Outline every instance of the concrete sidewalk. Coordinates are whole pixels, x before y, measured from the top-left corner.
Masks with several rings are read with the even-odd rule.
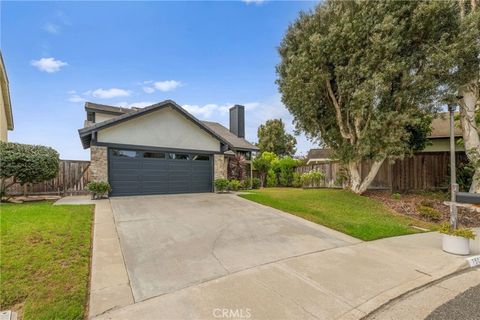
[[[436,233],[426,233],[414,235],[397,237],[362,243],[294,257],[245,270],[168,293],[138,303],[116,308],[106,312],[94,319],[217,319],[227,314],[253,319],[359,319],[406,292],[425,285],[466,267],[465,258],[446,254],[440,249],[441,237]]]

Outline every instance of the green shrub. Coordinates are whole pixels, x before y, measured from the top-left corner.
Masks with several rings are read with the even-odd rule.
[[[302,175],[300,173],[296,172],[294,172],[293,175],[292,186],[296,188],[301,188],[302,186]]]
[[[266,183],[267,187],[273,187],[277,186],[277,178],[274,170],[273,169],[269,169],[267,174]]]
[[[421,205],[420,205],[416,207],[422,217],[428,219],[428,220],[437,221],[441,220],[443,216],[441,212],[429,206]]]
[[[254,177],[253,179],[252,177],[252,189],[259,189],[261,184],[261,182],[259,178]]]
[[[14,183],[18,183],[21,185],[28,183],[36,183],[55,178],[57,176],[59,168],[59,155],[57,151],[49,147],[38,145],[32,145],[7,142],[0,142],[0,148],[1,170],[0,169],[1,184],[0,193],[5,194],[7,188]],[[7,179],[11,179],[8,185],[6,183]]]
[[[400,200],[401,198],[401,194],[397,192],[392,194],[392,198],[396,200]]]
[[[420,204],[422,206],[433,208],[434,206],[434,201],[426,199],[425,199],[421,201]]]
[[[250,189],[250,178],[247,178],[247,179],[240,181],[240,185],[239,189],[243,190]]]
[[[85,188],[87,190],[92,194],[92,199],[97,199],[101,198],[106,194],[111,191],[111,188],[108,182],[100,181],[94,181],[88,183]]]
[[[317,169],[313,169],[313,170],[303,174],[301,178],[303,187],[320,187],[325,178],[325,174],[321,171]]]
[[[452,230],[450,225],[447,221],[441,225],[441,226],[439,230],[440,233],[449,235],[454,236],[462,237],[473,240],[477,237],[476,236],[475,232],[473,232],[473,230],[466,228],[459,228],[455,230]]]
[[[293,182],[293,177],[294,171],[298,164],[298,161],[292,158],[287,156],[278,160],[278,161],[275,165],[274,169],[278,174],[278,182],[280,186],[288,187],[292,186]]]
[[[216,179],[214,182],[215,188],[217,192],[224,192],[228,189],[229,185],[229,181],[226,179]]]
[[[253,168],[259,172],[261,177],[261,184],[262,188],[265,181],[266,175],[271,168],[272,170],[272,163],[276,161],[278,159],[276,155],[274,153],[270,152],[263,152],[253,160]]]
[[[239,180],[233,179],[228,182],[228,189],[232,191],[237,191],[239,190],[241,186],[241,182]]]

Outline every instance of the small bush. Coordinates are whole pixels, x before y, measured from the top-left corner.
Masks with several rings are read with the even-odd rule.
[[[214,182],[215,188],[217,192],[224,192],[228,189],[229,185],[229,181],[226,179],[216,179]]]
[[[422,217],[428,219],[428,220],[437,221],[441,220],[443,216],[442,213],[435,209],[429,206],[421,205],[420,204],[417,208],[417,209]]]
[[[325,174],[321,171],[315,169],[305,173],[301,176],[302,186],[305,187],[320,187],[322,182],[325,178]]]
[[[0,180],[0,192],[2,196],[6,194],[7,188],[13,184],[18,183],[23,186],[28,183],[36,183],[55,178],[57,176],[59,168],[59,155],[57,151],[49,147],[38,145],[31,145],[7,142],[0,142],[0,157],[1,161]],[[8,178],[12,181],[7,183]]]
[[[253,179],[252,177],[252,189],[259,189],[261,184],[261,180],[258,178],[254,177]]]
[[[267,187],[275,187],[277,184],[277,178],[275,173],[273,169],[269,169],[267,174],[266,183]]]
[[[400,200],[401,198],[401,194],[397,192],[392,194],[392,198],[396,200]]]
[[[233,179],[228,182],[228,189],[232,191],[237,191],[239,190],[241,186],[241,182],[239,180]]]
[[[455,230],[452,230],[450,225],[447,221],[441,225],[441,226],[439,230],[440,233],[449,235],[454,236],[462,237],[473,240],[477,237],[476,236],[475,232],[473,232],[473,230],[466,228],[459,228]]]
[[[434,206],[434,201],[430,200],[422,200],[420,203],[421,207],[422,206],[433,208]]]
[[[293,175],[292,186],[295,188],[301,188],[302,186],[302,175],[300,173],[294,172]]]
[[[240,188],[238,189],[245,190],[250,188],[250,179],[248,178],[245,180],[240,181]]]
[[[292,158],[287,156],[278,160],[274,169],[278,174],[278,182],[281,186],[285,187],[289,187],[293,185],[293,177],[295,168],[298,166],[298,161]]]
[[[111,188],[108,182],[100,181],[92,181],[94,182],[89,182],[86,186],[86,190],[88,190],[92,195],[92,199],[97,199],[101,198],[106,194],[111,191]]]

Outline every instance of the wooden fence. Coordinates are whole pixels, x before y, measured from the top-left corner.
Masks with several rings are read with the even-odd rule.
[[[8,188],[7,193],[11,195],[20,195],[26,193],[29,195],[65,195],[84,194],[88,193],[84,189],[85,185],[90,181],[90,173],[89,171],[90,161],[72,160],[60,160],[58,176],[50,180],[38,183],[21,186],[18,183]]]
[[[416,153],[412,157],[408,157],[403,160],[392,163],[385,162],[381,167],[375,178],[368,189],[379,189],[390,190],[393,192],[401,192],[425,190],[447,189],[449,184],[449,152],[432,152],[430,153]],[[317,169],[325,173],[325,178],[323,187],[332,188],[340,188],[339,178],[346,173],[345,172],[339,162],[331,162],[327,163],[301,166],[296,168],[297,172],[302,173]],[[368,174],[371,164],[368,160],[362,163],[361,173],[363,179]],[[464,152],[456,152],[456,159],[457,163],[465,163],[468,161]]]

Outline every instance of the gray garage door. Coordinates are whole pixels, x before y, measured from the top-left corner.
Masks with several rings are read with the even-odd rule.
[[[197,154],[165,151],[152,151],[117,149],[109,149],[109,179],[112,189],[111,196],[132,195],[165,194],[207,192],[212,191],[212,155],[204,154]]]

